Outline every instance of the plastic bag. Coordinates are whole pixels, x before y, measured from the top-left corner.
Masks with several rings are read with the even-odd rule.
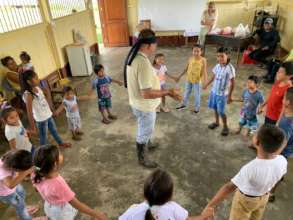
[[[242,23],[240,23],[237,27],[235,31],[235,37],[243,38],[246,37],[246,30]]]

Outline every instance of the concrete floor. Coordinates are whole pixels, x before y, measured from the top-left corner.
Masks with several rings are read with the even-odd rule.
[[[113,111],[119,116],[119,120],[107,126],[100,123],[100,117],[95,100],[80,102],[80,108],[85,136],[81,142],[73,142],[73,147],[63,152],[65,156],[65,162],[61,172],[77,195],[80,200],[95,208],[108,214],[109,219],[114,220],[130,206],[143,200],[142,193],[144,180],[150,171],[137,165],[135,146],[135,136],[136,126],[135,119],[131,113],[128,103],[127,92],[123,87],[112,85],[113,101]],[[225,138],[220,136],[220,130],[212,131],[208,130],[207,126],[213,119],[213,113],[206,108],[207,103],[208,91],[204,91],[202,99],[202,106],[200,114],[195,116],[188,110],[180,112],[173,110],[168,114],[158,114],[155,135],[156,140],[160,142],[161,146],[159,150],[151,154],[151,158],[159,162],[162,167],[172,174],[175,184],[174,200],[189,210],[192,215],[199,214],[209,200],[224,183],[234,176],[241,166],[255,157],[255,153],[247,148],[249,141],[245,140],[240,136],[230,136]],[[268,206],[264,220],[293,220],[293,212],[292,208],[293,196],[291,187],[293,183],[293,170],[291,162],[286,180],[281,185],[277,193],[277,198],[276,202]],[[122,67],[128,48],[107,49],[99,58],[99,62],[104,65],[109,75],[122,80]],[[179,73],[184,69],[187,59],[191,53],[191,48],[159,48],[158,52],[162,52],[166,55],[167,65],[170,73]],[[264,71],[252,66],[241,66],[237,71],[236,87],[234,96],[240,96],[242,90],[245,86],[248,75],[254,73],[261,76]],[[239,117],[240,104],[233,103],[227,109],[230,128],[236,128]],[[217,220],[228,220],[231,200],[227,199],[219,206],[216,216]],[[73,83],[77,86],[79,94],[85,94],[91,84],[88,77],[74,79]],[[30,204],[41,201],[39,196],[28,182],[24,184],[28,194],[27,203]],[[71,140],[67,128],[65,116],[58,117],[57,122],[59,130],[65,140]],[[0,204],[0,219],[10,220],[16,219],[13,209]],[[207,54],[209,70],[216,64],[215,47],[208,47]],[[169,107],[173,109],[179,104],[170,99],[167,99]],[[262,84],[260,89],[267,92],[269,88],[267,85]],[[77,219],[84,220],[89,218],[80,214]],[[184,80],[179,84],[183,90]],[[169,86],[174,86],[174,82],[169,82]],[[235,61],[235,53],[231,62]]]

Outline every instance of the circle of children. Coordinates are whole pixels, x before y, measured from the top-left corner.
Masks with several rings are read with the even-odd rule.
[[[215,112],[215,120],[207,128],[212,129],[219,127],[221,118],[223,126],[221,133],[224,137],[229,134],[225,109],[226,104],[235,101],[244,102],[240,113],[239,128],[234,133],[238,134],[245,128],[244,136],[253,133],[253,146],[257,152],[257,157],[241,168],[238,174],[222,187],[210,201],[200,216],[191,217],[185,209],[171,199],[174,187],[172,179],[168,173],[159,169],[152,173],[146,180],[144,184],[144,202],[128,209],[124,214],[120,216],[118,220],[193,220],[208,219],[213,218],[215,207],[230,194],[235,193],[229,218],[235,220],[261,220],[269,199],[274,201],[274,190],[287,171],[287,158],[293,156],[293,89],[291,79],[293,72],[293,61],[283,63],[277,73],[275,82],[266,101],[258,87],[260,81],[256,75],[248,76],[247,85],[240,99],[236,99],[232,97],[235,81],[235,70],[230,61],[228,50],[224,48],[218,49],[217,54],[218,63],[213,69],[212,77],[208,79],[206,59],[202,55],[202,49],[200,45],[195,45],[192,50],[192,54],[184,71],[181,75],[177,76],[170,75],[167,71],[163,54],[156,54],[153,64],[160,80],[162,89],[166,89],[166,76],[178,82],[184,74],[187,74],[185,91],[182,105],[176,109],[180,110],[186,108],[193,88],[195,98],[194,113],[198,114],[200,110],[201,88],[205,89],[212,84],[208,105]],[[64,100],[60,107],[53,113],[46,96],[41,88],[37,73],[30,67],[20,75],[23,99],[26,105],[31,130],[26,130],[22,124],[17,110],[11,107],[6,103],[2,110],[2,118],[5,123],[5,135],[10,144],[11,150],[2,156],[0,162],[0,201],[14,207],[18,216],[21,220],[40,219],[67,220],[74,219],[79,211],[99,220],[106,220],[106,215],[91,208],[77,199],[75,194],[62,177],[59,172],[63,159],[59,149],[70,147],[69,143],[64,143],[57,131],[53,116],[58,114],[65,108],[69,128],[72,132],[72,138],[79,141],[82,135],[80,118],[77,101],[92,98],[93,91],[97,91],[99,109],[102,115],[102,122],[108,124],[117,118],[111,111],[111,94],[109,88],[111,81],[120,85],[124,83],[106,76],[103,65],[96,65],[94,69],[96,76],[88,96],[77,97],[71,87],[64,88]],[[46,216],[31,218],[38,211],[38,206],[25,206],[25,191],[21,184],[27,176],[31,176],[33,185],[45,201],[44,208]],[[40,147],[33,146],[28,136],[39,133]],[[265,110],[265,125],[258,127],[258,115]],[[49,130],[59,147],[49,144],[47,137]],[[158,111],[169,112],[164,97]]]

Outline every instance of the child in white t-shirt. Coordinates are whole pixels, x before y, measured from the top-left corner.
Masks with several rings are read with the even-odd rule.
[[[19,149],[27,150],[33,154],[34,150],[34,148],[31,142],[30,142],[28,134],[21,121],[20,120],[18,112],[14,108],[10,107],[3,109],[1,115],[5,123],[5,133],[6,139],[7,139],[12,150]]]
[[[34,67],[32,63],[31,62],[31,58],[29,54],[27,52],[23,51],[22,53],[21,51],[20,57],[19,55],[21,62],[20,69],[21,71],[19,72],[24,72],[30,70],[34,71]]]
[[[151,174],[146,180],[144,184],[144,196],[146,201],[139,204],[131,206],[126,212],[119,217],[119,220],[203,220],[213,215],[212,209],[207,209],[201,216],[195,217],[189,217],[188,211],[186,210],[177,203],[173,201],[171,201],[173,193],[173,183],[172,179],[170,175],[164,171],[158,169]]]
[[[208,204],[206,208],[210,209],[216,206],[230,194],[235,191],[230,214],[230,220],[261,220],[263,216],[269,198],[270,192],[278,182],[287,172],[287,161],[284,156],[279,155],[283,150],[285,142],[285,136],[281,129],[272,125],[264,125],[259,130],[257,134],[253,139],[253,144],[257,151],[257,158],[242,167],[238,174],[222,187]]]
[[[160,85],[162,90],[163,90],[167,89],[166,82],[166,77],[168,77],[174,80],[175,82],[176,78],[177,77],[171,76],[173,75],[168,74],[166,65],[165,64],[165,58],[164,54],[160,53],[158,54],[156,54],[153,62],[153,66],[155,70],[160,81]],[[161,105],[158,109],[157,112],[161,112],[161,111],[166,113],[170,112],[170,110],[166,105],[166,101],[165,97],[162,97],[162,100]]]

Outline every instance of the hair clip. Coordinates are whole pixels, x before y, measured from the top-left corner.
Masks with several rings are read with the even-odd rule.
[[[36,166],[34,166],[34,168],[36,171],[40,171],[42,169]]]

